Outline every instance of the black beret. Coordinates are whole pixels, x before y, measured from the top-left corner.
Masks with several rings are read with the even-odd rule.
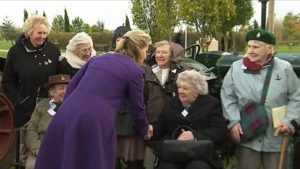
[[[265,42],[266,43],[275,45],[276,43],[276,39],[274,35],[270,32],[266,30],[262,29],[255,29],[250,31],[249,31],[246,36],[246,41],[252,40],[256,40]]]

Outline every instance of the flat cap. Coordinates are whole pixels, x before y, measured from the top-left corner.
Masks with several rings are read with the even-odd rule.
[[[266,43],[275,45],[276,43],[276,39],[274,35],[270,32],[266,30],[262,29],[253,29],[255,30],[250,30],[246,35],[246,41],[252,40],[256,40],[261,41]]]

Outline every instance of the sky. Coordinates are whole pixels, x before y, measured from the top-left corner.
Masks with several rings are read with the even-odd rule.
[[[60,15],[64,16],[64,10],[66,7],[70,22],[77,16],[83,19],[83,22],[92,25],[96,24],[97,21],[104,21],[105,28],[112,30],[124,23],[126,19],[126,14],[130,18],[131,24],[131,5],[130,0],[100,0],[86,1],[74,0],[76,1],[66,0],[57,1],[53,0],[35,0],[31,1],[27,0],[19,1],[6,1],[0,0],[0,24],[2,24],[5,16],[9,17],[15,24],[16,26],[21,27],[23,23],[24,9],[26,9],[29,15],[35,12],[36,10],[42,15],[44,10],[50,23],[51,24],[55,16]]]
[[[54,17],[58,15],[64,16],[64,10],[66,7],[70,22],[77,16],[83,19],[84,22],[92,25],[99,21],[103,21],[104,23],[105,29],[113,30],[124,23],[126,15],[129,17],[131,25],[132,24],[131,13],[131,6],[130,0],[97,0],[89,1],[77,0],[73,1],[69,0],[62,0],[58,1],[52,0],[24,0],[20,1],[9,0],[11,1],[0,0],[0,24],[4,23],[2,22],[6,15],[16,26],[21,27],[23,23],[23,12],[25,8],[29,14],[29,15],[33,13],[37,10],[41,15],[44,10],[50,23],[51,24]],[[275,0],[275,14],[277,19],[283,19],[286,13],[291,12],[296,14],[300,13],[300,0]],[[260,25],[261,13],[261,3],[257,0],[252,0],[253,5],[255,14],[252,20],[256,19]]]

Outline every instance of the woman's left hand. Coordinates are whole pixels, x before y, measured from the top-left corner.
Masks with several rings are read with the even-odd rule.
[[[182,132],[177,139],[178,140],[194,140],[195,138],[192,132],[190,131],[186,131],[183,129],[182,128]]]

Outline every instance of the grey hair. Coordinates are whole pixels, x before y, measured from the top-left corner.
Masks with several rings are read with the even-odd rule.
[[[170,42],[166,40],[161,40],[163,41],[159,41],[154,44],[155,49],[156,48],[164,45],[170,45],[171,47],[171,43]]]
[[[46,17],[38,15],[32,15],[34,16],[29,16],[25,21],[22,28],[24,33],[26,34],[24,35],[28,38],[32,33],[34,31],[35,25],[40,24],[42,24],[46,26],[47,30],[47,35],[51,34],[50,33],[50,26],[48,21]]]
[[[273,54],[275,53],[275,45],[266,43],[266,42],[261,41],[257,40],[251,40],[255,43],[257,43],[267,48],[271,48],[272,55]]]
[[[206,80],[206,76],[195,70],[187,70],[178,74],[178,77],[176,81],[177,85],[181,82],[186,82],[193,86],[193,87],[197,93],[201,95],[205,95],[208,94],[208,85]]]
[[[74,37],[70,39],[68,45],[66,47],[66,51],[73,53],[77,48],[78,43],[79,44],[82,44],[89,43],[94,51],[93,44],[92,38],[86,33],[84,32],[78,32],[80,33],[77,33]]]
[[[170,42],[166,40],[161,40],[163,41],[156,42],[154,45],[155,48],[157,48],[164,45],[168,45],[169,47],[170,54],[170,58],[173,59],[173,52],[171,42]]]

